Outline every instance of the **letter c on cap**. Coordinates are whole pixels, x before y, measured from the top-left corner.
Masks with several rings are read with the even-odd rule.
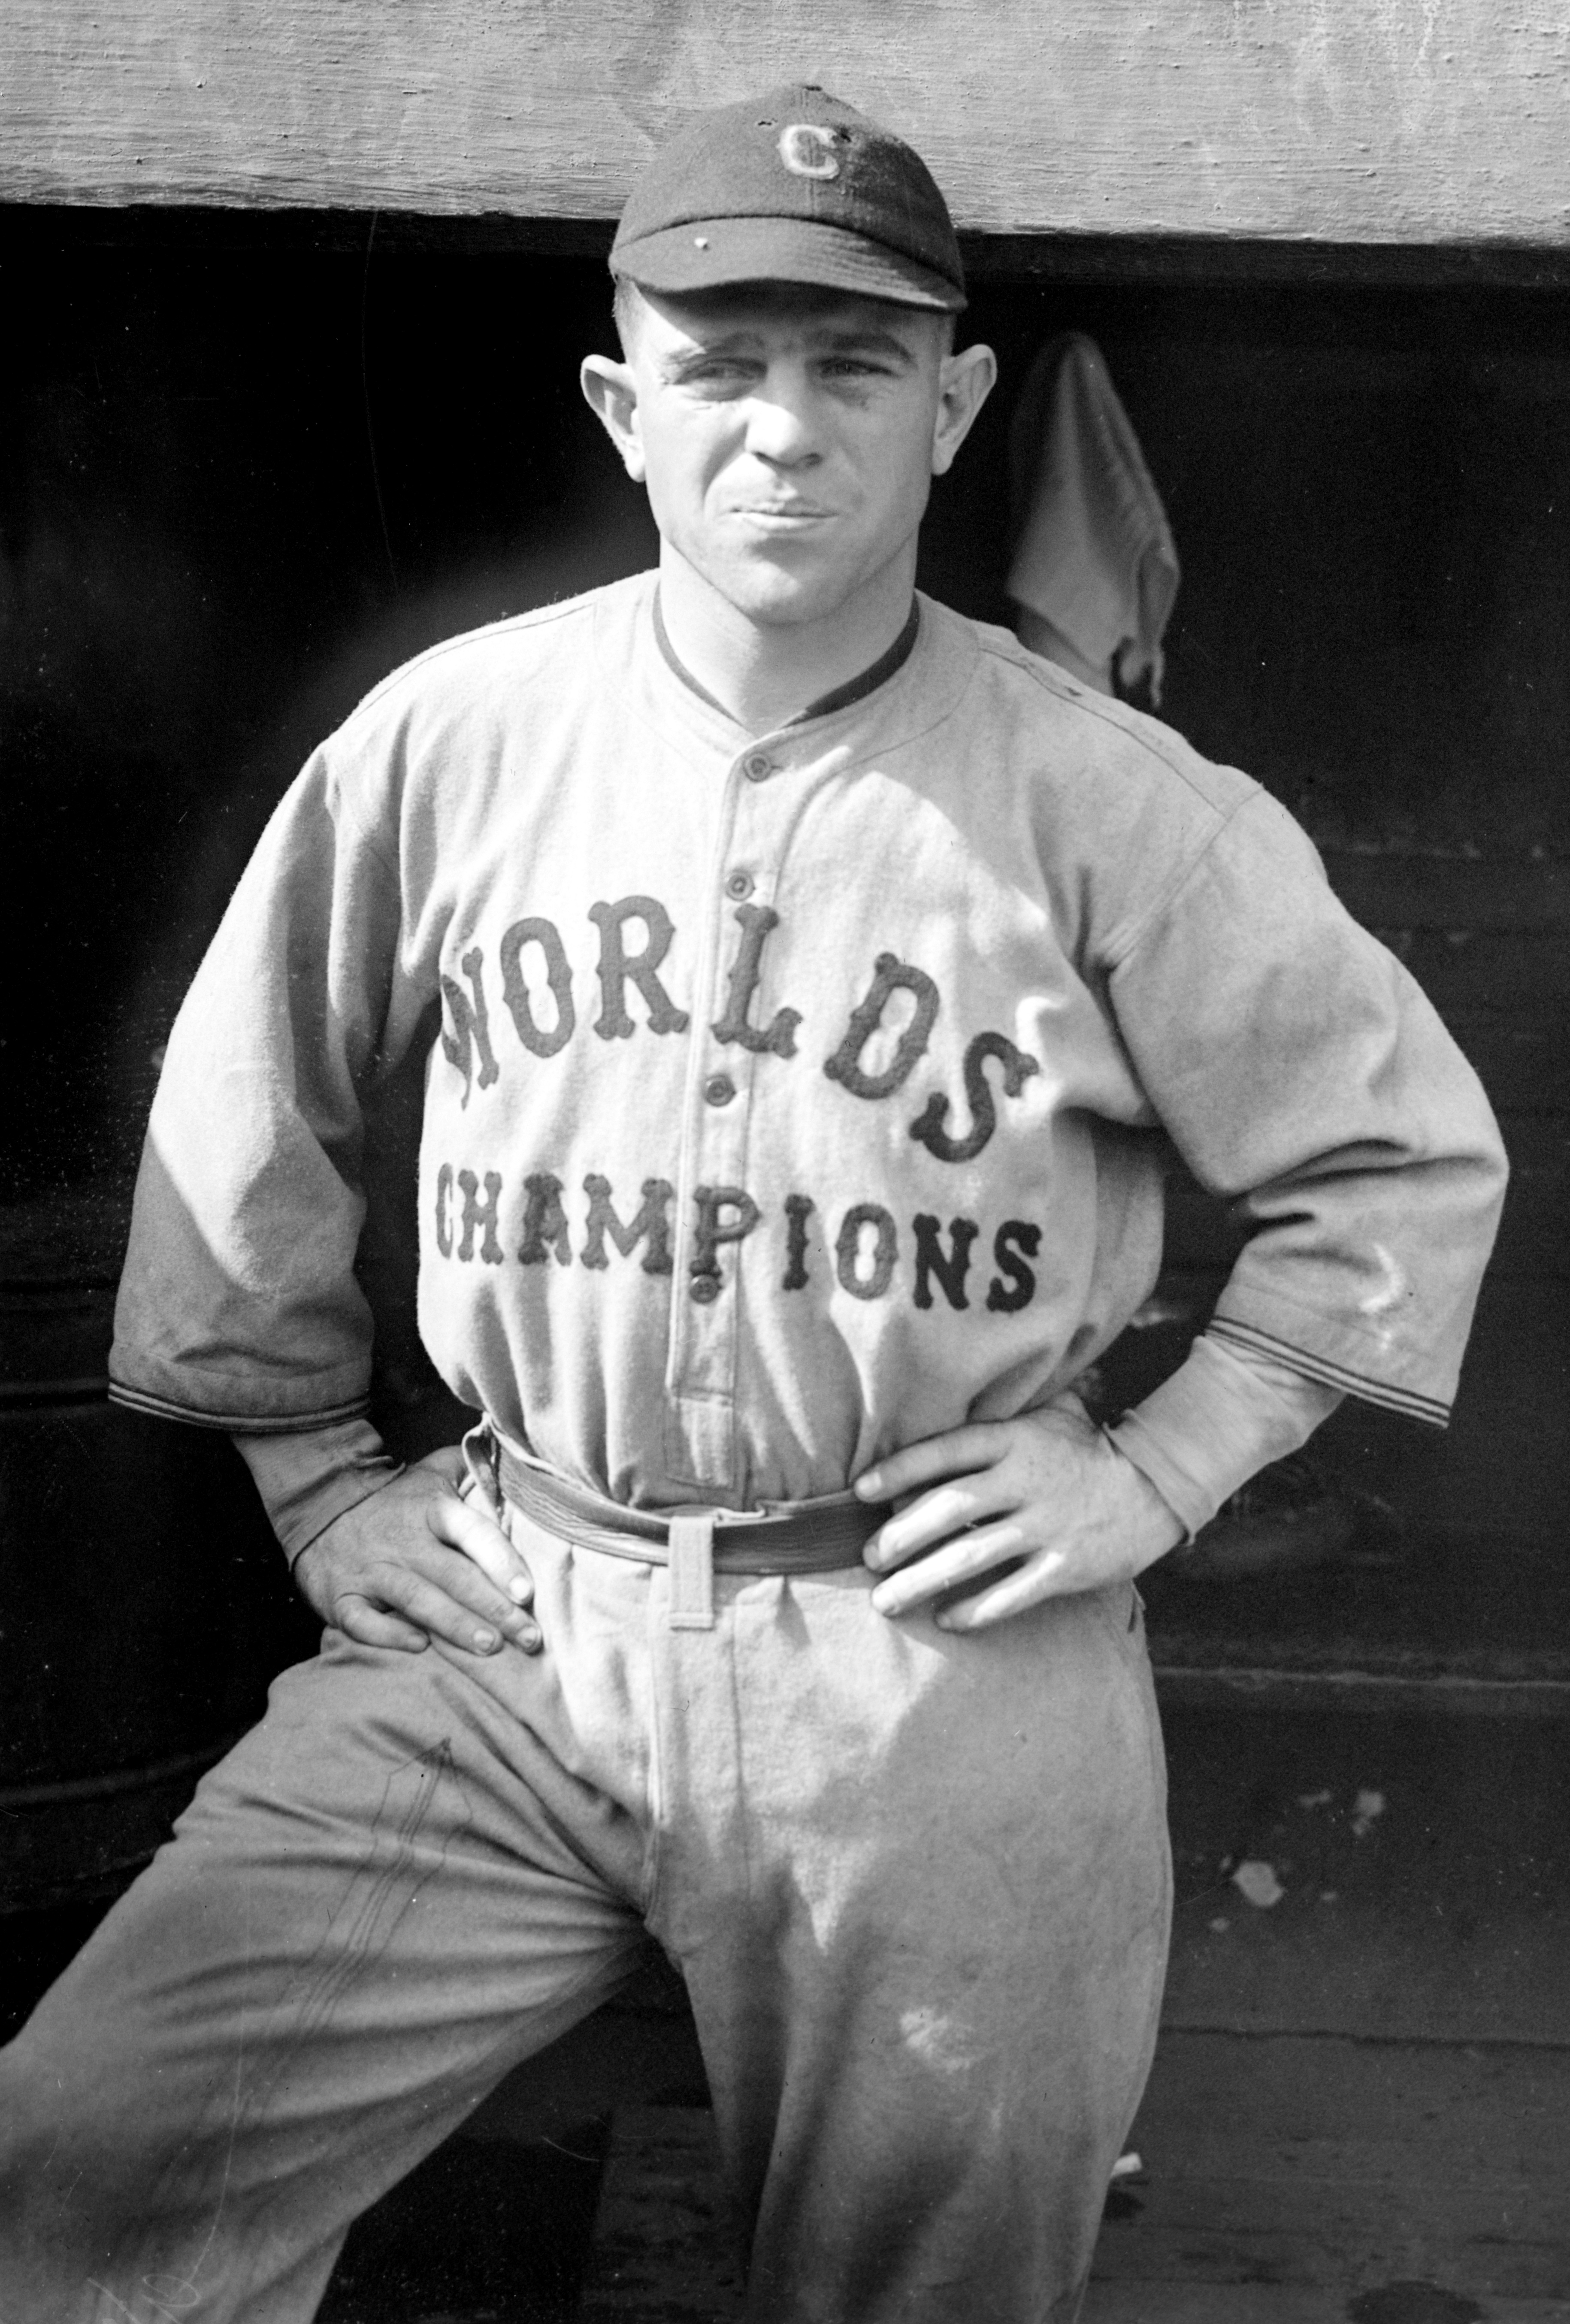
[[[781,132],[777,145],[784,167],[797,176],[824,180],[836,179],[840,172],[840,164],[835,153],[835,133],[827,127],[802,123],[788,124]]]

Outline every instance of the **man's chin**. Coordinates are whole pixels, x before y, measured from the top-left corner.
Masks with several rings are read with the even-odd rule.
[[[855,585],[838,576],[808,575],[772,568],[729,573],[716,584],[737,613],[762,628],[799,628],[837,617],[855,593]]]

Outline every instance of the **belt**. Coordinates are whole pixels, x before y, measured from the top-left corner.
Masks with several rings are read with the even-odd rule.
[[[656,1512],[625,1507],[589,1489],[521,1460],[492,1434],[487,1447],[498,1491],[521,1515],[577,1546],[641,1563],[667,1565],[670,1571],[669,1624],[673,1628],[711,1628],[714,1625],[713,1574],[803,1575],[858,1567],[864,1544],[892,1512],[889,1506],[864,1504],[848,1491],[804,1501],[777,1503],[749,1513],[706,1507]]]

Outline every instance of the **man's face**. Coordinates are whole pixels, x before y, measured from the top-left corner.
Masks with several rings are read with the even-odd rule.
[[[645,482],[661,539],[745,617],[765,625],[801,623],[832,616],[899,556],[910,556],[933,475],[948,467],[992,380],[986,349],[949,356],[945,318],[889,302],[791,285],[762,283],[679,299],[642,295],[623,364],[591,357],[585,385],[633,475]]]

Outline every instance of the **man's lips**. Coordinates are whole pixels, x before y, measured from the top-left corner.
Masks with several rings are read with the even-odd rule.
[[[735,505],[733,513],[743,518],[760,521],[786,523],[819,521],[834,515],[833,510],[809,503],[743,503]]]

